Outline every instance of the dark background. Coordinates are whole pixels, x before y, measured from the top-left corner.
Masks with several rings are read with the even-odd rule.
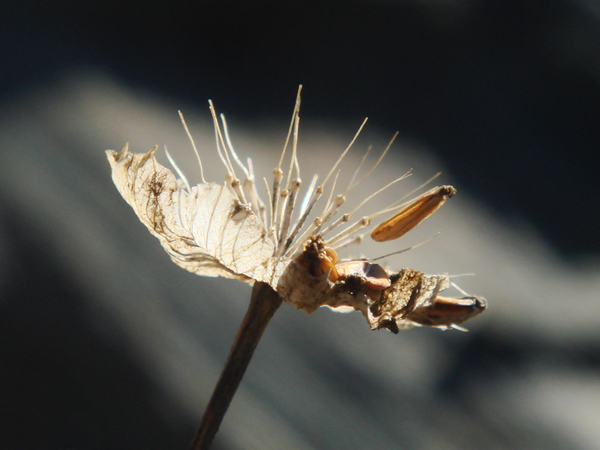
[[[434,1],[301,2],[214,2],[210,1],[154,3],[129,1],[113,2],[23,2],[3,13],[1,95],[5,97],[75,67],[92,66],[106,70],[131,86],[144,87],[170,97],[197,103],[217,96],[221,107],[251,120],[280,113],[297,84],[303,83],[312,100],[305,101],[303,114],[315,120],[346,120],[366,116],[385,130],[396,130],[431,147],[470,189],[502,214],[517,215],[535,224],[560,252],[570,257],[599,253],[600,245],[596,230],[600,219],[600,208],[592,207],[600,187],[597,174],[600,103],[600,20],[596,2],[556,1]]]
[[[600,104],[600,5],[590,1],[483,1],[237,2],[173,1],[165,4],[123,0],[119,2],[23,2],[4,7],[0,19],[0,95],[4,123],[11,123],[20,100],[35,88],[59,82],[67,74],[80,69],[103,72],[132,90],[150,92],[177,105],[202,105],[213,97],[230,119],[243,120],[249,125],[290,120],[280,112],[289,110],[298,84],[304,84],[303,119],[317,123],[359,122],[366,115],[386,136],[398,129],[405,140],[418,142],[444,162],[457,182],[488,207],[494,216],[531,225],[564,264],[576,265],[599,257],[598,155]],[[0,440],[7,449],[128,448],[150,449],[185,448],[198,418],[165,394],[140,362],[127,330],[106,312],[98,312],[104,327],[116,330],[107,339],[83,310],[96,293],[57,257],[61,245],[45,234],[46,220],[27,214],[7,187],[2,192],[3,263],[0,365]],[[458,448],[575,448],[576,444],[546,424],[520,428],[511,421],[511,407],[493,411],[485,418],[471,400],[479,394],[479,384],[463,398],[465,377],[505,380],[523,374],[527,360],[556,362],[568,370],[590,370],[597,376],[600,359],[596,335],[559,345],[536,336],[534,331],[507,340],[499,323],[460,338],[432,337],[451,360],[432,392],[448,403],[458,404],[465,418],[477,424],[477,434]],[[308,352],[299,354],[318,372],[333,362],[344,369],[351,387],[369,381],[363,373],[341,360]],[[409,438],[440,404],[421,404],[415,423],[397,424],[408,448],[432,448],[430,443]],[[214,356],[222,362],[233,335],[233,329],[226,328]],[[344,443],[306,439],[312,448],[348,448]],[[372,412],[381,407],[360,396],[355,405]],[[436,418],[435,426],[452,436],[452,421]],[[148,242],[121,243],[134,255]],[[393,400],[409,410],[418,396]],[[239,442],[222,440],[220,448],[245,448]],[[62,144],[76,146],[77,137],[64,134]],[[109,216],[107,205],[97,207],[97,217]],[[312,429],[295,424],[308,437]],[[273,395],[262,385],[261,398]],[[6,140],[2,152],[15,151]],[[26,107],[18,113],[27,124]],[[98,176],[106,167],[89,169]],[[230,318],[233,328],[240,317]]]

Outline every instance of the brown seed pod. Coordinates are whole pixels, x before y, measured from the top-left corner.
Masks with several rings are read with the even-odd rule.
[[[430,326],[447,329],[453,328],[459,329],[458,325],[480,314],[486,309],[487,305],[485,298],[481,297],[470,296],[459,298],[454,298],[437,296],[432,304],[416,310],[406,316],[406,319],[413,321],[421,325]]]
[[[391,217],[383,222],[371,232],[371,236],[374,240],[379,242],[391,240],[401,237],[435,212],[447,199],[455,194],[456,190],[451,186],[438,186],[424,193],[415,199]]]

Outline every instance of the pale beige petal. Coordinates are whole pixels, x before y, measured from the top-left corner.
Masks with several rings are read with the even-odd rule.
[[[281,270],[279,262],[267,262],[273,256],[274,244],[267,236],[263,226],[251,210],[234,198],[228,189],[214,183],[201,184],[192,188],[190,193],[181,187],[173,173],[158,163],[152,151],[146,154],[129,153],[126,146],[121,152],[107,151],[107,156],[111,166],[113,180],[122,196],[133,209],[141,221],[161,243],[174,262],[188,271],[205,276],[219,276],[238,279],[249,282],[256,280],[276,283]]]

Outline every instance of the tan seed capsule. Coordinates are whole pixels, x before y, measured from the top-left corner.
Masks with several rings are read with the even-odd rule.
[[[439,327],[444,328],[452,328],[483,312],[487,306],[486,300],[482,297],[476,297],[472,296],[460,298],[453,298],[437,296],[434,302],[430,305],[424,308],[414,310],[412,313],[408,314],[406,318],[422,325]]]
[[[371,237],[376,241],[381,242],[396,239],[402,236],[412,229],[436,211],[440,206],[444,204],[448,197],[452,197],[457,191],[451,186],[438,186],[424,193],[415,199],[408,205],[382,223],[371,232]]]

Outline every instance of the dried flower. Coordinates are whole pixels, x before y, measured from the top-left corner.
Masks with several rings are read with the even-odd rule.
[[[286,143],[274,175],[272,188],[265,182],[269,197],[268,210],[258,194],[251,159],[245,167],[232,147],[224,115],[219,122],[211,101],[218,153],[227,171],[224,185],[205,181],[200,157],[182,115],[182,120],[200,164],[202,183],[192,187],[166,151],[166,153],[178,176],[158,163],[154,155],[156,147],[146,154],[129,153],[127,145],[121,152],[107,151],[114,184],[152,234],[157,237],[174,262],[189,271],[200,275],[233,278],[254,284],[251,300],[226,364],[214,390],[192,442],[192,450],[204,450],[209,448],[268,322],[283,301],[310,313],[323,305],[342,310],[353,309],[362,312],[373,330],[385,328],[395,333],[402,329],[425,325],[445,329],[463,329],[458,325],[481,312],[487,307],[484,299],[475,297],[451,298],[438,296],[450,284],[448,274],[428,276],[409,267],[393,274],[368,259],[340,261],[335,250],[361,242],[361,232],[378,215],[394,210],[400,210],[370,233],[377,242],[395,239],[405,234],[436,211],[456,191],[450,185],[435,188],[406,203],[363,217],[331,237],[329,233],[347,224],[354,213],[378,193],[406,177],[408,173],[368,197],[351,211],[333,220],[344,202],[346,193],[364,179],[354,182],[365,156],[345,190],[334,198],[339,164],[354,142],[356,136],[318,187],[314,176],[301,204],[298,219],[292,220],[301,185],[297,152],[300,98],[299,90]],[[332,188],[321,213],[310,223],[308,219],[324,192],[324,187],[333,176]],[[282,166],[289,139],[292,138],[292,153],[285,182]],[[236,176],[234,162],[244,174],[243,182]],[[368,175],[375,169],[391,145],[392,140]]]
[[[269,284],[285,302],[310,313],[323,305],[333,308],[351,308],[362,312],[373,329],[387,328],[392,331],[423,325],[446,329],[453,328],[485,309],[485,300],[474,297],[459,299],[439,297],[439,293],[449,286],[448,274],[428,276],[411,268],[392,275],[370,260],[339,261],[335,250],[362,241],[360,233],[376,217],[392,208],[362,218],[331,237],[326,236],[348,223],[351,216],[379,190],[351,211],[333,220],[344,201],[346,192],[355,186],[356,172],[347,189],[334,198],[337,166],[354,141],[348,147],[327,175],[321,186],[316,187],[316,176],[305,194],[297,221],[292,219],[297,208],[301,184],[297,154],[300,96],[299,91],[286,144],[292,139],[292,153],[285,181],[282,167],[286,150],[285,146],[275,171],[267,208],[259,196],[250,158],[247,167],[240,161],[230,141],[224,116],[219,121],[211,102],[218,152],[227,172],[224,184],[206,182],[202,173],[202,183],[192,187],[167,153],[178,175],[158,163],[154,155],[156,147],[146,154],[129,153],[127,145],[121,152],[107,151],[114,182],[121,194],[153,235],[157,237],[174,262],[189,271],[200,275],[233,278],[252,283],[256,281]],[[404,205],[400,205],[401,210],[374,230],[371,235],[377,241],[394,239],[406,233],[440,207],[456,191],[450,186],[442,186],[431,190]],[[333,178],[333,187],[322,211],[312,222],[307,221],[324,192],[324,186]],[[244,175],[242,181],[236,175],[237,166]],[[386,187],[406,177],[407,173]]]

